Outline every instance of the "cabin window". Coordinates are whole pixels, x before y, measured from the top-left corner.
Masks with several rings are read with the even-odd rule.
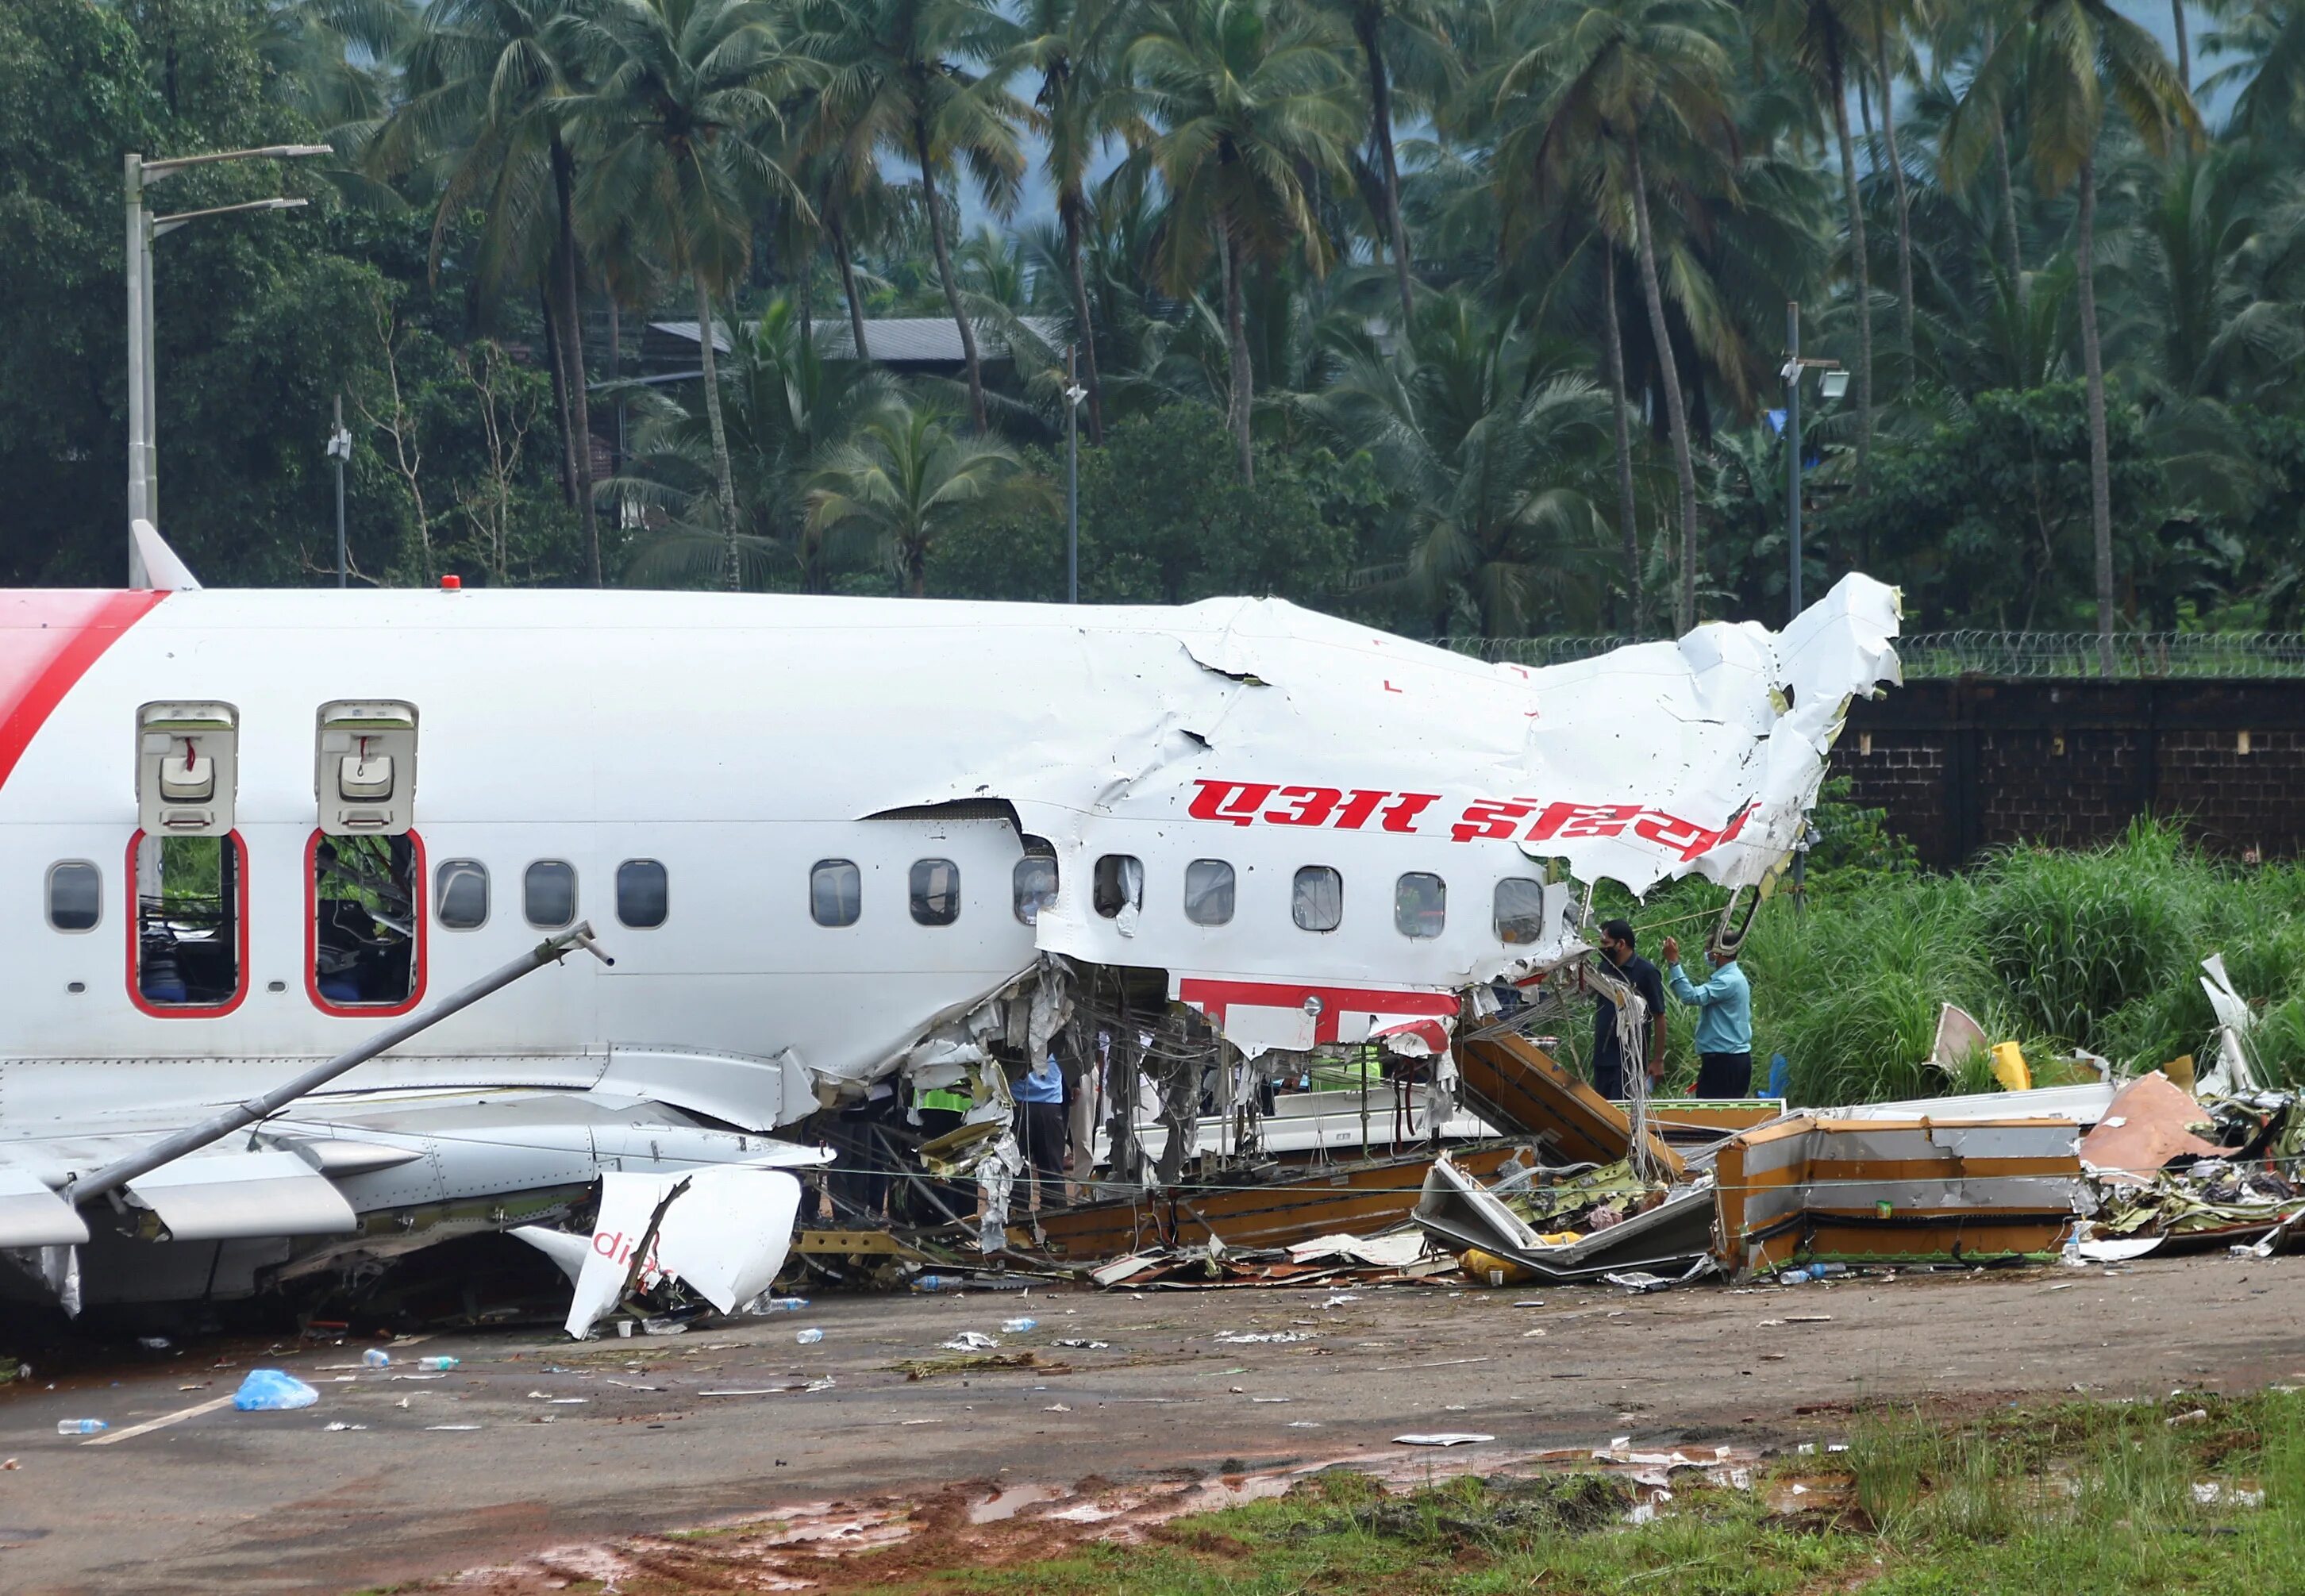
[[[1126,908],[1141,908],[1144,887],[1144,870],[1140,859],[1127,855],[1107,855],[1100,857],[1095,863],[1092,891],[1092,907],[1102,918],[1114,919]]]
[[[1318,932],[1332,931],[1341,924],[1342,885],[1340,874],[1331,867],[1306,866],[1295,872],[1292,894],[1292,915],[1297,928]]]
[[[856,864],[848,860],[823,860],[812,866],[810,877],[810,904],[812,917],[819,926],[836,928],[855,924],[861,914],[861,871]]]
[[[1185,871],[1184,903],[1186,916],[1192,923],[1207,926],[1221,926],[1229,923],[1235,913],[1236,878],[1233,867],[1226,861],[1201,859],[1189,862]]]
[[[67,861],[53,865],[48,872],[47,887],[47,917],[52,927],[58,931],[81,932],[95,929],[101,918],[101,873],[94,863],[83,861]]]
[[[531,863],[523,877],[523,913],[528,922],[538,929],[557,929],[574,923],[577,903],[577,879],[574,866],[564,861],[545,860]]]
[[[1499,881],[1494,888],[1493,907],[1494,930],[1500,941],[1508,945],[1534,945],[1544,937],[1544,883],[1530,878],[1510,878]]]
[[[461,930],[475,930],[485,924],[490,913],[490,887],[489,873],[482,863],[467,858],[443,862],[435,870],[436,911],[440,923],[447,929]]]
[[[1437,875],[1421,872],[1401,874],[1397,882],[1395,912],[1396,928],[1405,937],[1417,939],[1438,938],[1445,928],[1446,883]]]
[[[1059,887],[1059,868],[1057,860],[1050,854],[1028,854],[1018,861],[1012,873],[1013,909],[1017,921],[1028,926],[1035,925],[1041,912],[1056,901]]]
[[[618,868],[616,879],[618,919],[623,925],[635,929],[651,929],[663,925],[668,913],[668,879],[666,867],[659,862],[643,859],[625,861]]]
[[[405,1009],[421,993],[421,863],[414,835],[333,836],[314,833],[310,851],[309,973],[313,998],[324,1007]]]
[[[931,858],[914,861],[909,870],[909,902],[912,919],[923,926],[946,926],[957,921],[961,909],[959,870],[950,860]]]
[[[246,945],[245,851],[236,834],[219,837],[153,836],[140,833],[130,850],[135,938],[132,994],[147,1011],[227,1012],[242,998]]]

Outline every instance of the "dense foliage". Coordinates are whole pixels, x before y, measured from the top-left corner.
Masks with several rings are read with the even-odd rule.
[[[1230,590],[1280,593],[1422,636],[1659,630],[1707,615],[1780,615],[1788,582],[1782,371],[1787,301],[1803,306],[1803,355],[1849,370],[1847,398],[1805,389],[1806,584],[1860,566],[1901,583],[1918,624],[2077,629],[2291,626],[2300,601],[2305,197],[2296,183],[2305,12],[2287,0],[2222,0],[2198,72],[2178,10],[2179,61],[2101,0],[16,0],[0,25],[0,583],[117,581],[125,447],[119,161],[322,137],[334,160],[198,167],[153,191],[156,209],[195,209],[283,191],[311,200],[300,214],[204,220],[157,245],[163,528],[212,582],[331,580],[330,408],[340,395],[355,439],[348,499],[357,580],[659,583],[1047,599],[1062,596],[1066,386],[1080,384],[1083,596],[1174,603]],[[965,351],[948,375],[897,377],[850,358],[879,316],[948,318]],[[664,318],[719,322],[702,381],[639,382],[641,330]]]

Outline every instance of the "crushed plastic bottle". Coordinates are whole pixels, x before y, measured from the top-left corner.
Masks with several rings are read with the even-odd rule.
[[[427,1371],[438,1372],[453,1370],[460,1366],[460,1360],[453,1356],[436,1355],[421,1358],[416,1362],[418,1369]]]
[[[926,1274],[915,1278],[911,1283],[912,1291],[923,1293],[958,1292],[966,1285],[963,1278],[933,1274]]]
[[[784,1297],[766,1297],[756,1299],[748,1311],[752,1315],[760,1316],[796,1312],[805,1310],[810,1304],[810,1298],[797,1296]]]
[[[362,1354],[362,1363],[365,1367],[376,1369],[388,1368],[393,1361],[388,1353],[378,1347],[370,1347]]]
[[[1035,1329],[1038,1322],[1035,1318],[1019,1316],[1004,1320],[1000,1328],[1005,1333],[1022,1334]]]
[[[795,1338],[799,1345],[813,1345],[821,1343],[824,1338],[824,1333],[821,1329],[813,1327],[798,1331]]]
[[[61,1419],[56,1425],[57,1433],[64,1436],[91,1435],[104,1432],[109,1429],[108,1423],[100,1418]]]

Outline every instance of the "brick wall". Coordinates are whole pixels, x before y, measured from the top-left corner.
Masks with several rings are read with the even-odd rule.
[[[1990,845],[2025,840],[2075,846],[2112,840],[2139,813],[2179,819],[2202,845],[2216,853],[2269,858],[2305,854],[2305,683],[2277,681],[2003,681],[1970,677],[1917,682],[1855,705],[1831,761],[1833,774],[1850,777],[1854,802],[1886,811],[1890,826],[1911,838],[1926,863],[1948,869]]]

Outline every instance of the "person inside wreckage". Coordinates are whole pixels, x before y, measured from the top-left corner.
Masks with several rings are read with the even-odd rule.
[[[1037,1207],[1060,1207],[1067,1201],[1064,1168],[1067,1142],[1064,1075],[1054,1048],[1050,1048],[1038,1065],[1021,1073],[1011,1087],[1016,1101],[1014,1127],[1020,1150],[1038,1191]]]
[[[1619,978],[1633,989],[1646,1006],[1648,1023],[1639,1034],[1639,1056],[1632,1061],[1635,1068],[1646,1068],[1653,1091],[1663,1074],[1666,1025],[1663,980],[1655,965],[1637,955],[1635,929],[1624,919],[1612,919],[1601,927],[1600,948]],[[1595,990],[1595,1028],[1592,1074],[1594,1087],[1611,1101],[1621,1101],[1629,1095],[1616,1003],[1605,991]]]

